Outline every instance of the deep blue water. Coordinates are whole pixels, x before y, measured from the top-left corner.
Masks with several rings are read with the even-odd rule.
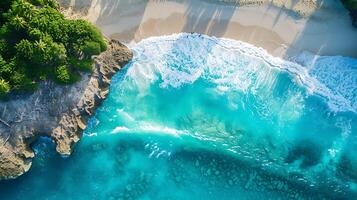
[[[133,46],[134,60],[114,77],[108,98],[92,118],[82,140],[76,147],[72,157],[62,158],[54,152],[54,143],[44,137],[33,146],[36,154],[31,171],[16,180],[0,182],[0,199],[263,199],[357,199],[357,60],[340,56],[330,57],[313,56],[306,53],[295,59],[299,64],[270,56],[264,50],[242,42],[193,34],[180,34],[148,39]]]

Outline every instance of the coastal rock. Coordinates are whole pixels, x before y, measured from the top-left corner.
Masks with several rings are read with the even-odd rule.
[[[0,179],[8,179],[15,178],[29,170],[34,153],[30,146],[39,136],[47,136],[52,138],[56,144],[56,151],[64,156],[70,155],[73,150],[73,145],[79,141],[86,126],[87,120],[106,97],[109,91],[109,86],[112,76],[126,64],[129,62],[133,55],[129,49],[118,41],[112,40],[109,43],[108,50],[94,58],[95,62],[93,72],[82,74],[82,80],[72,85],[60,86],[50,81],[45,81],[41,83],[38,90],[34,94],[14,96],[11,101],[5,102],[0,102]]]
[[[15,144],[18,146],[13,147],[12,145],[8,143],[4,144],[0,147],[0,177],[10,178],[14,178],[28,171],[31,166],[31,160],[34,156],[34,154],[32,150],[24,143],[19,142],[19,143]]]

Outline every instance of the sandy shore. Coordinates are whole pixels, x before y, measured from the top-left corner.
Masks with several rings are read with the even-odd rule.
[[[273,55],[287,58],[306,50],[319,55],[341,55],[357,57],[357,29],[353,28],[348,13],[338,1],[327,0],[319,2],[311,0],[301,1],[282,1],[273,0],[271,4],[261,1],[209,0],[178,0],[174,1],[160,0],[151,1],[143,0],[94,0],[90,1],[78,0],[70,0],[67,6],[81,12],[81,16],[93,22],[108,36],[127,43],[136,42],[151,36],[167,35],[180,32],[193,32],[202,33],[213,36],[235,39],[247,42],[263,48]]]

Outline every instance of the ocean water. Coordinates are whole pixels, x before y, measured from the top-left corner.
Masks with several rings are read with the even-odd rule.
[[[271,56],[264,50],[243,42],[200,35],[183,33],[175,35],[150,38],[132,46],[134,58],[125,68],[114,77],[108,98],[91,119],[82,139],[70,158],[62,158],[54,152],[54,144],[47,138],[42,138],[33,145],[36,154],[31,171],[15,180],[0,182],[0,199],[190,199],[357,199],[357,59],[338,56],[315,56],[305,53],[289,62]]]

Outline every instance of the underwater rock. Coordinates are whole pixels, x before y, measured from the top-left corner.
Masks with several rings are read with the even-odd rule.
[[[322,151],[320,146],[309,141],[304,140],[295,145],[291,150],[285,160],[288,163],[292,163],[297,160],[301,159],[303,161],[300,165],[301,168],[304,168],[313,166],[317,164],[318,164],[321,159],[322,153]]]
[[[337,167],[337,173],[341,176],[347,179],[351,179],[355,181],[357,181],[357,170],[356,165],[357,167],[357,161],[353,162],[351,159],[350,160],[346,154],[342,154],[342,155],[339,160]]]

